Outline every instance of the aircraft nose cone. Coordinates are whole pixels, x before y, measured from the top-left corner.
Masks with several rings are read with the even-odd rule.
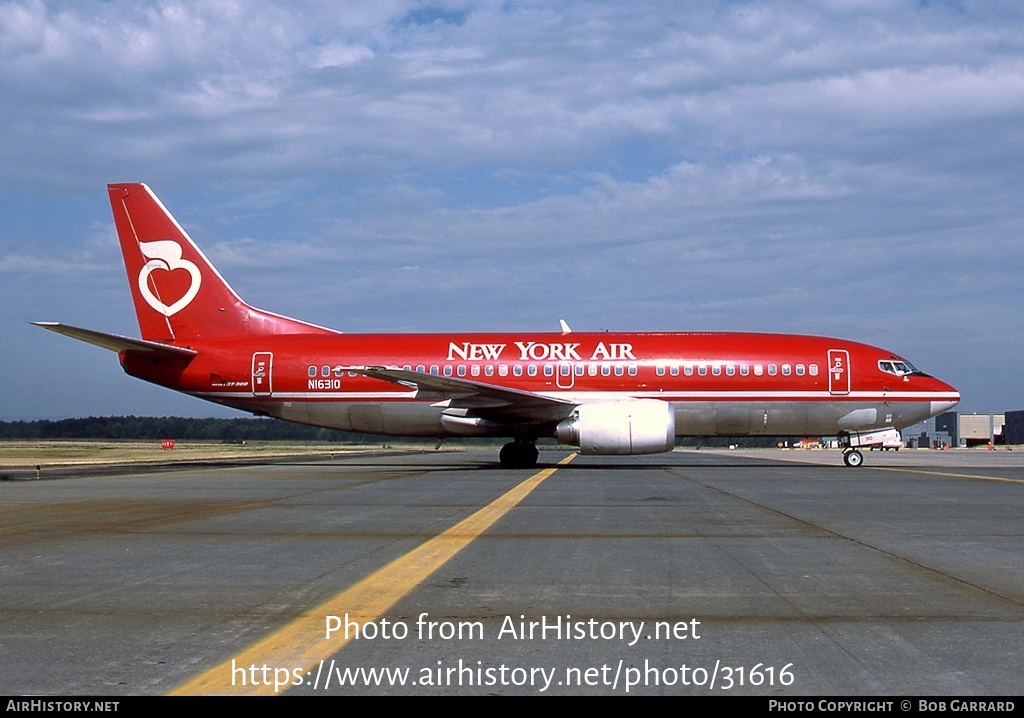
[[[961,397],[959,392],[952,386],[940,380],[935,379],[937,393],[942,397],[931,401],[931,411],[933,416],[949,411],[959,403]]]

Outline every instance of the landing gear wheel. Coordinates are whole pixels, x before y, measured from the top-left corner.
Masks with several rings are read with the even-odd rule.
[[[863,456],[861,452],[855,449],[844,452],[843,460],[846,466],[855,468],[860,467],[863,463]]]
[[[535,466],[538,458],[539,453],[533,442],[527,441],[513,441],[503,446],[499,454],[499,460],[503,467],[508,468],[529,468]]]

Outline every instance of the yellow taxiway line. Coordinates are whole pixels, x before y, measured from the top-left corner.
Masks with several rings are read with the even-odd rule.
[[[878,470],[902,473],[912,473],[956,478],[980,480],[1011,483],[1024,483],[1024,479],[1019,479],[970,474],[918,469],[912,469],[901,467],[871,467]]]
[[[170,695],[272,695],[292,685],[291,680],[306,680],[314,666],[343,647],[347,641],[341,634],[326,641],[326,621],[328,616],[347,615],[348,619],[361,625],[378,619],[401,599],[518,504],[561,466],[568,464],[577,454],[570,454],[555,467],[538,472],[483,508],[406,554],[396,559],[323,603],[304,612],[288,624],[223,662],[195,676],[172,691]],[[251,681],[249,671],[251,666],[288,669],[287,681],[267,680]]]

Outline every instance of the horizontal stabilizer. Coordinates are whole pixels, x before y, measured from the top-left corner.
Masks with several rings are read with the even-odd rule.
[[[119,335],[101,332],[53,322],[33,322],[35,325],[54,332],[119,353],[126,350],[146,352],[161,354],[168,357],[188,360],[197,355],[196,351],[186,348],[172,346],[156,342],[126,337]]]

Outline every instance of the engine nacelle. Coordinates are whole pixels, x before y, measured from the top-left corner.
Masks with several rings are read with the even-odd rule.
[[[675,442],[675,414],[669,402],[650,399],[639,399],[579,405],[571,416],[559,423],[556,428],[558,443],[578,445],[582,454],[614,454],[623,455],[667,452],[673,450]]]

